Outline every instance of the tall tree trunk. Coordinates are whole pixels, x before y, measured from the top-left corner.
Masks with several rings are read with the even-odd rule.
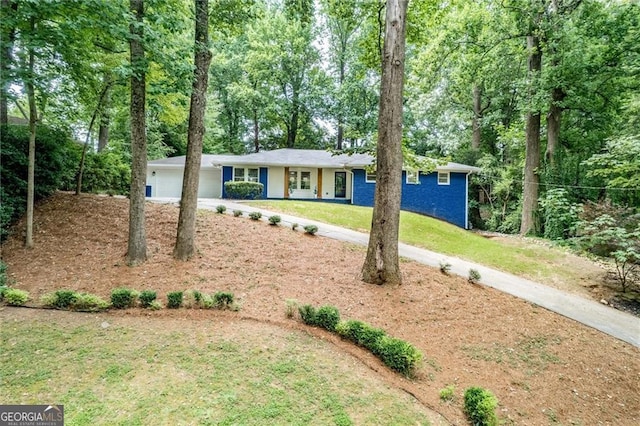
[[[520,234],[523,235],[529,234],[537,229],[536,222],[536,216],[538,205],[539,186],[540,180],[538,172],[540,165],[540,132],[541,116],[540,111],[528,111],[526,118],[526,153],[524,174],[522,216]],[[533,83],[539,78],[542,64],[542,53],[540,47],[540,42],[538,36],[527,36],[527,42],[529,53],[528,66],[530,77],[532,81],[531,95],[534,96],[537,84]]]
[[[259,128],[258,109],[254,107],[253,112],[253,121],[254,143],[254,150],[256,153],[260,151],[259,136]]]
[[[195,65],[190,107],[190,112],[188,130],[188,141],[179,217],[176,242],[173,253],[174,258],[185,261],[191,258],[195,251],[195,232],[198,191],[204,132],[205,132],[204,119],[206,104],[206,94],[208,82],[208,72],[212,56],[208,46],[208,0],[195,0],[196,15],[195,20],[195,54],[194,61]]]
[[[401,202],[402,158],[403,91],[405,59],[405,26],[408,0],[387,0],[385,35],[383,53],[378,126],[376,182],[372,223],[366,258],[362,270],[363,281],[374,284],[400,284],[402,280],[399,266],[398,243],[400,207]]]
[[[481,130],[482,108],[482,89],[477,84],[473,86],[473,108],[472,131],[472,138],[471,149],[475,151],[479,150],[481,142]]]
[[[10,84],[9,72],[12,59],[12,52],[15,35],[15,25],[12,21],[10,26],[5,22],[6,27],[0,36],[0,41],[2,45],[0,49],[0,79],[1,83],[0,92],[0,125],[4,125],[8,124],[8,96]],[[2,0],[0,4],[0,15],[3,19],[7,20],[9,16],[17,10],[18,3],[10,0]]]
[[[147,166],[146,145],[146,123],[145,116],[146,94],[146,70],[142,23],[144,14],[144,0],[130,0],[130,8],[137,21],[130,24],[130,59],[132,68],[131,85],[131,103],[130,107],[131,123],[131,146],[132,154],[129,219],[129,233],[127,257],[127,262],[131,267],[144,262],[147,257],[146,250],[145,209],[146,171]]]
[[[338,113],[338,119],[337,138],[336,149],[339,151],[343,149],[344,129],[344,117],[342,111],[342,105],[340,105],[340,109]],[[344,58],[346,47],[345,49],[344,44],[341,44],[342,51],[340,53],[341,57],[339,67],[339,85],[342,90],[344,82],[345,76],[345,63]]]
[[[297,87],[293,87],[292,104],[292,112],[290,118],[290,122],[288,127],[287,138],[287,148],[294,148],[297,136],[299,116],[299,91]]]
[[[111,106],[111,96],[112,88],[114,83],[112,74],[108,71],[105,75],[104,80],[107,90],[102,101],[102,107],[100,108],[100,112],[98,136],[98,144],[97,151],[101,152],[107,147],[109,139],[110,114],[109,110]]]
[[[550,166],[554,166],[554,158],[557,147],[559,144],[559,138],[561,122],[562,110],[560,104],[567,94],[560,88],[554,88],[552,91],[552,100],[547,118],[547,145],[545,155],[546,160]]]
[[[36,137],[37,115],[34,84],[35,72],[34,70],[35,62],[33,47],[31,45],[28,49],[28,76],[25,84],[28,98],[29,112],[29,127],[30,131],[28,152],[27,189],[26,226],[26,230],[25,247],[32,248],[34,244],[33,241],[34,201],[35,191],[35,147]],[[35,33],[35,18],[31,17],[31,31]]]

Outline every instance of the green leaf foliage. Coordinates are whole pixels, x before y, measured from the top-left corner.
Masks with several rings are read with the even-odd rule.
[[[257,199],[262,198],[264,187],[263,183],[253,182],[237,182],[229,181],[224,183],[224,187],[225,191],[227,197],[233,199]]]

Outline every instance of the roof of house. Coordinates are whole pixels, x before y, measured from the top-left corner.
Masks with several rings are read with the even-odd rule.
[[[292,149],[287,148],[268,151],[264,151],[243,155],[221,155],[203,154],[201,165],[207,168],[225,165],[230,166],[277,166],[300,167],[335,168],[363,168],[373,163],[374,157],[368,154],[335,154],[329,151],[305,149]],[[445,165],[439,165],[435,168],[439,171],[462,172],[480,172],[479,168],[462,164],[449,162]],[[148,165],[164,167],[182,167],[185,163],[185,155],[158,160],[150,161]]]

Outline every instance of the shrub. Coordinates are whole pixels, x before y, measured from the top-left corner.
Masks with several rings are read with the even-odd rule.
[[[216,207],[216,211],[221,214],[226,212],[226,206],[224,205],[219,205],[217,206]]]
[[[220,309],[231,308],[234,301],[234,297],[233,293],[229,292],[218,292],[213,295],[213,303],[216,308]]]
[[[498,421],[495,412],[498,402],[494,395],[489,391],[479,387],[469,387],[464,394],[464,411],[473,425],[476,426],[494,426],[498,425]]]
[[[134,306],[136,301],[137,295],[133,290],[126,288],[117,288],[112,291],[111,296],[111,303],[114,308],[119,309],[125,309]]]
[[[243,212],[240,210],[233,210],[233,216],[235,217],[239,217],[243,215]]]
[[[3,298],[4,302],[9,305],[16,306],[23,306],[29,299],[29,293],[23,290],[12,288],[8,288],[4,291]]]
[[[206,294],[204,294],[202,295],[201,306],[206,309],[210,309],[214,307],[214,305],[213,296]]]
[[[302,306],[298,309],[301,319],[305,324],[313,326],[317,326],[317,321],[316,317],[317,317],[316,309],[312,306],[307,304]]]
[[[450,271],[452,266],[450,263],[443,261],[439,263],[440,270],[443,274],[448,275]]]
[[[288,299],[285,301],[286,305],[285,316],[290,319],[294,317],[298,306],[298,301],[294,299]]]
[[[258,221],[256,220],[258,220],[262,217],[262,213],[257,211],[253,211],[255,212],[250,212],[249,215],[250,219]]]
[[[229,198],[236,199],[258,199],[262,197],[264,189],[264,185],[262,183],[254,182],[238,182],[228,181],[224,183],[224,187],[226,194]]]
[[[321,327],[329,331],[334,332],[336,327],[340,320],[340,315],[338,309],[333,306],[327,305],[319,308],[316,313],[316,322],[317,326]]]
[[[292,230],[296,231],[299,226],[299,224],[297,223],[292,223],[291,228],[292,226]]]
[[[109,308],[109,303],[97,296],[92,294],[85,293],[77,294],[74,300],[69,307],[74,310],[88,312],[97,312],[105,310]]]
[[[390,368],[406,376],[413,376],[415,370],[422,359],[422,353],[409,343],[399,339],[386,336],[382,336],[376,343],[376,347],[374,353]]]
[[[171,309],[175,309],[179,308],[182,304],[183,300],[183,295],[184,295],[183,291],[176,291],[172,292],[167,293],[167,307]]]
[[[451,402],[455,400],[455,389],[454,385],[448,385],[448,386],[440,390],[439,395],[441,400],[447,402]]]
[[[318,231],[318,227],[315,225],[307,225],[303,227],[305,228],[304,229],[307,234],[313,235]]]
[[[350,321],[340,322],[336,327],[336,332],[341,336],[357,344],[370,350],[371,352],[376,353],[378,341],[387,334],[384,330],[373,327],[370,325],[361,321],[355,320],[348,320]]]
[[[481,274],[475,269],[470,269],[469,271],[468,280],[469,282],[474,284],[478,283],[481,278]]]
[[[0,258],[0,288],[3,287],[7,287],[8,283],[7,274],[7,265]],[[1,300],[1,295],[0,298]]]
[[[79,295],[76,291],[70,290],[66,290],[58,290],[54,292],[53,297],[53,302],[51,306],[58,309],[69,309],[72,304],[76,301]]]
[[[139,294],[139,299],[140,303],[143,308],[149,308],[152,303],[156,300],[157,296],[157,295],[156,291],[150,290],[144,290]]]
[[[161,310],[162,308],[162,306],[160,302],[156,300],[155,300],[149,305],[149,309],[152,310]]]
[[[272,225],[277,226],[281,221],[281,217],[278,215],[273,215],[268,218],[269,223]]]
[[[579,216],[582,212],[582,205],[570,202],[568,192],[563,188],[553,188],[547,190],[546,194],[539,200],[543,218],[544,230],[544,237],[553,240],[563,240],[575,235],[577,225],[579,220]]]

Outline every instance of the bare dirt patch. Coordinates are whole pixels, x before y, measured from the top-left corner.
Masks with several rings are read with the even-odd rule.
[[[438,410],[454,424],[466,424],[461,408],[461,393],[466,387],[477,385],[492,390],[500,401],[498,412],[507,424],[537,425],[546,424],[581,424],[634,425],[640,422],[640,356],[637,348],[536,306],[486,287],[470,285],[463,278],[444,276],[438,270],[411,262],[402,263],[404,284],[398,287],[374,286],[362,283],[358,277],[365,253],[363,248],[242,218],[205,212],[198,215],[198,257],[185,264],[171,258],[179,209],[166,205],[147,204],[147,229],[149,260],[141,267],[127,267],[124,260],[127,243],[128,199],[84,195],[79,197],[61,193],[36,208],[33,250],[24,249],[20,238],[9,239],[3,246],[3,256],[16,287],[28,290],[35,301],[46,292],[64,288],[94,293],[108,299],[111,289],[122,286],[156,290],[163,299],[168,291],[195,289],[205,292],[232,291],[241,304],[240,317],[291,328],[292,321],[284,318],[285,300],[292,299],[316,305],[329,304],[339,307],[342,317],[364,320],[416,345],[425,355],[425,364],[413,382],[389,371],[371,356],[332,336],[313,331],[359,359],[390,384],[411,392],[419,401]],[[214,312],[185,309],[152,313],[133,309],[117,315],[166,317],[187,319],[219,314]],[[439,401],[439,390],[453,384],[459,399],[451,405]],[[177,322],[166,321],[168,328]]]

